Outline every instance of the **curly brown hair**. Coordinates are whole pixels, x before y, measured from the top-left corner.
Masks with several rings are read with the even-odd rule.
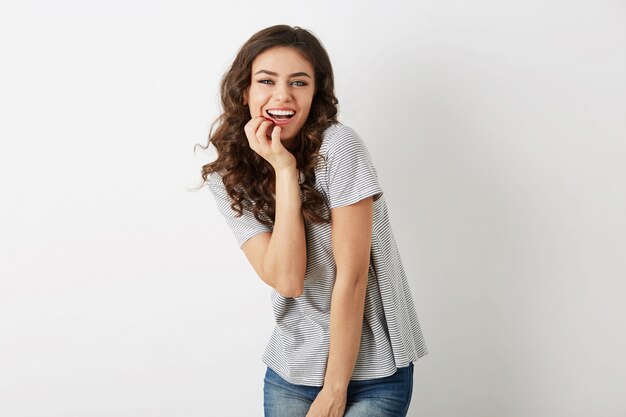
[[[303,179],[300,186],[302,193],[302,214],[305,222],[330,223],[329,212],[325,198],[315,187],[315,168],[317,164],[324,131],[332,124],[337,122],[337,100],[335,96],[333,72],[329,56],[319,40],[309,31],[297,26],[275,25],[264,29],[253,35],[240,49],[231,66],[222,77],[220,92],[223,112],[211,125],[206,149],[213,144],[217,152],[217,159],[201,167],[203,184],[207,183],[211,172],[218,172],[222,177],[225,188],[232,201],[231,208],[241,215],[244,207],[251,211],[257,220],[272,227],[275,219],[275,175],[271,165],[250,148],[243,128],[251,119],[249,108],[243,104],[244,93],[251,83],[252,63],[259,54],[273,47],[290,47],[299,52],[314,67],[315,91],[307,120],[295,138],[296,147],[292,152]]]

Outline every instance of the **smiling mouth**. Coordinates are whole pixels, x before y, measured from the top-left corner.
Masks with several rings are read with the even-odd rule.
[[[289,110],[266,110],[266,114],[272,119],[276,121],[283,121],[291,119],[295,114],[295,111]]]

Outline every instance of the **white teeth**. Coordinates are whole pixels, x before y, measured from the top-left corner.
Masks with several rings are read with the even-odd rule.
[[[287,116],[295,114],[295,112],[291,110],[268,110],[267,112],[272,115],[279,116]]]

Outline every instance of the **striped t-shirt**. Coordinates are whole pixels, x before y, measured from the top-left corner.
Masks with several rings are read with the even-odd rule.
[[[364,142],[352,128],[337,122],[325,130],[320,150],[320,160],[316,168],[316,187],[326,199],[330,208],[349,205],[374,195],[372,241],[361,343],[351,380],[364,380],[389,376],[399,367],[403,367],[427,354],[428,350],[423,337],[400,255],[393,234],[382,189],[374,165]],[[284,297],[273,289],[271,297],[276,324],[263,357],[263,362],[290,383],[322,387],[329,350],[331,297],[336,274],[336,264],[333,256],[331,236],[331,224],[317,224],[305,222],[307,261],[303,294],[296,298]],[[258,222],[250,211],[245,210],[240,218],[236,216],[219,174],[213,172],[209,178],[209,187],[216,200],[218,208],[225,218],[240,247],[251,237],[261,232],[271,232],[272,228]]]

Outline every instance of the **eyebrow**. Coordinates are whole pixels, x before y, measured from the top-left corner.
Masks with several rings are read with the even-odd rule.
[[[304,76],[311,78],[312,78],[310,75],[305,72],[297,72],[289,75],[289,77]],[[255,73],[255,75],[256,75],[260,73],[265,73],[273,76],[277,76],[279,75],[275,72],[274,72],[267,70],[261,70]]]

